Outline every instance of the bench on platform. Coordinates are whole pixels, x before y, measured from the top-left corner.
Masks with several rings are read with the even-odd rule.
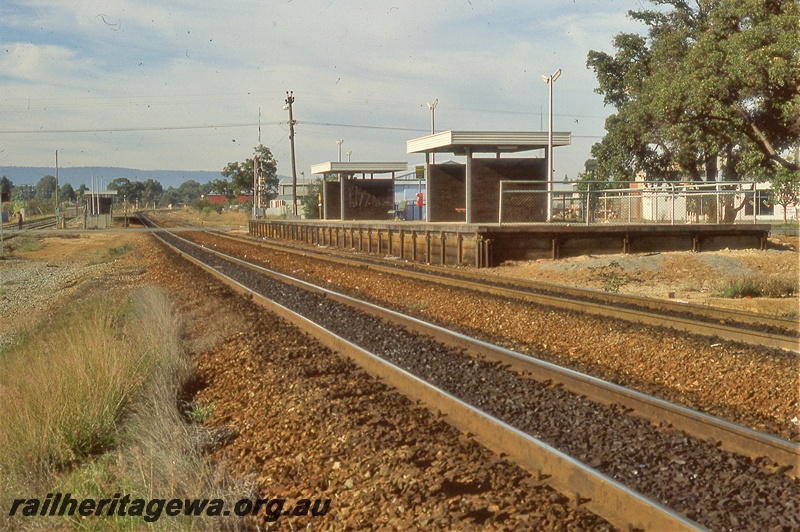
[[[402,202],[395,204],[395,208],[393,210],[387,211],[387,214],[392,214],[395,221],[396,220],[406,220],[406,215],[407,201],[402,201]]]

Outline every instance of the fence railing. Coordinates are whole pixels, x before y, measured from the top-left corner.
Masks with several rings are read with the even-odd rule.
[[[619,224],[682,224],[693,223],[714,224],[744,222],[757,223],[758,217],[774,214],[768,200],[768,191],[757,189],[755,182],[722,182],[695,184],[660,182],[583,182],[574,184],[573,190],[544,190],[546,183],[539,181],[501,181],[498,223],[533,223],[542,222],[591,224],[596,223]]]

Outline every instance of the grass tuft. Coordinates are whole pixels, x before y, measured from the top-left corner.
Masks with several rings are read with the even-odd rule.
[[[21,253],[38,251],[47,247],[47,244],[44,240],[27,237],[18,237],[17,240],[12,242],[11,247],[15,253]]]
[[[759,297],[777,298],[792,297],[800,292],[800,280],[790,275],[753,275],[749,276],[730,278],[723,280],[718,288],[718,296],[726,298],[736,298]]]
[[[208,404],[201,401],[192,401],[186,405],[185,415],[192,421],[196,423],[204,423],[210,418],[214,411],[213,404]]]

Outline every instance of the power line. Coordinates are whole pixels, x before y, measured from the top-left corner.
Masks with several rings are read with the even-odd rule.
[[[367,125],[349,124],[309,121],[296,121],[297,124],[302,124],[323,126],[330,127],[340,127],[351,128],[372,129],[398,131],[423,132],[427,133],[429,130],[418,128],[411,128],[387,126],[375,126]]]
[[[256,127],[265,124],[256,122],[192,125],[113,128],[91,129],[45,129],[23,130],[0,130],[0,135],[29,134],[59,134],[82,133],[104,133],[127,132],[162,131],[190,130]],[[307,125],[328,127],[351,128],[377,130],[430,133],[427,129],[392,126],[384,126],[322,122],[299,120],[295,120],[294,125]],[[572,138],[602,138],[602,136],[594,135],[572,135]],[[266,125],[284,125],[285,121],[267,122]]]
[[[45,129],[23,130],[0,130],[0,135],[21,134],[46,134],[79,133],[133,132],[148,131],[170,131],[177,130],[210,129],[247,127],[259,126],[258,122],[216,124],[194,125],[162,126],[117,128],[87,129]],[[321,122],[307,121],[295,121],[295,124],[302,124],[323,126],[387,130],[408,131],[427,131],[422,129],[385,126],[378,126]],[[281,125],[287,122],[281,121],[266,123],[270,125]]]
[[[0,130],[0,134],[6,135],[11,134],[39,134],[44,133],[49,134],[72,133],[102,133],[152,131],[184,130],[201,129],[213,129],[226,128],[249,127],[257,126],[257,123],[240,123],[218,124],[194,125],[168,126],[137,127],[117,128],[89,129],[47,129],[25,130]],[[278,125],[282,122],[273,122],[272,125]]]

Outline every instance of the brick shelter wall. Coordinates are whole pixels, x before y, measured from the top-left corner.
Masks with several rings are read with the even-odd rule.
[[[339,182],[324,181],[323,185],[324,193],[324,208],[325,218],[334,220],[341,219],[340,184]]]
[[[465,165],[449,163],[448,164],[430,165],[430,175],[426,185],[428,192],[427,205],[430,222],[465,222],[465,213],[455,209],[463,209],[465,205],[466,190],[465,183]]]
[[[389,211],[394,211],[394,190],[393,179],[347,179],[345,185],[344,220],[376,220],[385,219],[390,217]],[[341,219],[340,210],[340,182],[325,182],[325,198],[328,219]]]
[[[542,180],[541,190],[546,190],[546,159],[522,158],[491,159],[485,158],[473,158],[472,163],[473,187],[473,223],[497,223],[499,214],[500,184],[501,180],[521,181],[526,180]]]
[[[473,158],[472,163],[473,187],[472,193],[473,199],[473,223],[497,223],[499,214],[500,180],[518,181],[539,180],[542,184],[525,187],[546,190],[546,160],[535,158]],[[428,208],[431,222],[464,222],[466,201],[466,168],[464,164],[447,163],[430,167]]]

